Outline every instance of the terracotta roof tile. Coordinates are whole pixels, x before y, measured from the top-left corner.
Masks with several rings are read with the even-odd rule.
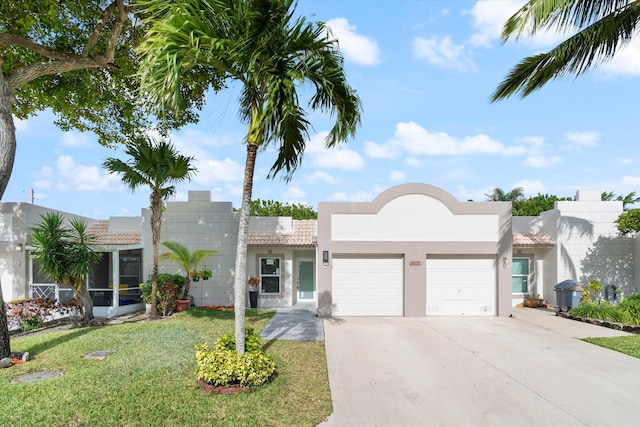
[[[138,245],[142,243],[142,236],[141,232],[123,231],[119,231],[117,232],[109,230],[109,221],[99,221],[88,227],[88,233],[96,236],[96,240],[95,245]]]
[[[542,233],[526,233],[514,232],[512,245],[515,247],[552,247],[556,246],[556,242],[552,239],[546,235]]]
[[[315,246],[317,231],[317,220],[293,220],[293,231],[289,233],[276,232],[270,233],[250,233],[248,237],[248,245],[259,246],[287,246],[310,247]]]

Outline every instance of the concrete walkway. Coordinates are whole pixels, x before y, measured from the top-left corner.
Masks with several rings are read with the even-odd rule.
[[[285,340],[300,340],[304,341],[313,340],[324,340],[324,331],[323,322],[321,318],[316,317],[315,303],[297,303],[293,308],[279,308],[269,323],[262,331],[260,335],[263,339],[270,340],[274,339]]]
[[[547,426],[638,426],[637,406],[640,399],[640,359],[635,358],[581,341],[573,337],[620,336],[629,334],[554,316],[552,311],[533,309],[514,309],[515,318],[495,317],[352,318],[325,320],[325,344],[334,413],[320,426]]]

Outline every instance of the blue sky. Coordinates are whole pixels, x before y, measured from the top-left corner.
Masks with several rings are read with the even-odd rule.
[[[503,45],[498,37],[503,23],[525,1],[519,0],[452,1],[300,0],[298,13],[329,23],[345,57],[345,68],[350,84],[357,89],[365,110],[356,137],[338,150],[323,151],[321,141],[332,121],[319,113],[309,115],[314,127],[302,165],[290,183],[265,179],[274,157],[268,150],[259,154],[254,183],[254,198],[304,203],[317,207],[319,201],[369,201],[388,187],[412,181],[440,186],[460,200],[485,200],[493,188],[523,187],[527,196],[546,193],[572,197],[578,189],[613,191],[619,194],[640,193],[639,147],[640,37],[611,61],[577,79],[570,77],[552,82],[524,100],[516,98],[491,104],[488,98],[513,65],[526,56],[547,50],[561,39],[557,34],[545,34]],[[29,188],[34,188],[36,204],[100,219],[115,215],[138,215],[149,203],[146,188],[133,193],[100,167],[106,157],[126,158],[122,150],[102,148],[94,135],[59,131],[46,111],[33,119],[17,123],[18,148],[14,171],[2,201],[28,201]],[[179,186],[174,200],[184,200],[189,190],[211,190],[213,200],[230,201],[239,208],[245,155],[242,139],[246,128],[237,118],[237,86],[223,92],[209,95],[199,124],[183,128],[172,135],[172,141],[183,154],[195,156],[199,172],[193,181]]]

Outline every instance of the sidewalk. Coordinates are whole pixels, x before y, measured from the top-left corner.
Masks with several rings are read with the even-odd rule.
[[[269,323],[262,331],[260,335],[263,339],[270,340],[276,339],[283,340],[297,340],[306,341],[315,340],[324,341],[324,333],[323,320],[316,316],[316,311],[315,304],[311,303],[298,303],[294,307],[288,308],[279,308]]]

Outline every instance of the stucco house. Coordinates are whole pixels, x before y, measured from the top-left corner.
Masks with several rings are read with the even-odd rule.
[[[425,184],[405,184],[388,189],[369,202],[318,203],[318,220],[297,221],[286,217],[250,218],[246,273],[260,278],[259,307],[289,307],[304,301],[315,304],[320,315],[347,316],[426,316],[436,315],[507,316],[525,296],[538,294],[555,304],[554,285],[566,279],[576,279],[585,283],[593,277],[628,294],[637,287],[638,268],[635,261],[640,247],[638,239],[620,237],[613,222],[622,211],[622,202],[602,202],[598,191],[577,191],[576,200],[556,202],[555,208],[536,217],[512,217],[510,202],[461,202],[441,188]],[[192,283],[190,293],[196,306],[233,305],[233,276],[239,216],[230,202],[211,201],[210,191],[190,191],[186,201],[168,202],[163,216],[162,241],[179,241],[192,250],[200,248],[217,250],[201,264],[213,271],[213,278]],[[98,239],[95,246],[104,255],[88,281],[97,316],[110,317],[143,308],[137,285],[150,276],[152,255],[150,211],[144,208],[140,217],[112,217],[107,220],[85,219]],[[4,300],[43,295],[63,300],[71,297],[71,292],[60,288],[40,277],[28,254],[27,231],[47,208],[26,203],[0,203],[0,270]],[[160,272],[185,274],[176,264],[161,262]]]

